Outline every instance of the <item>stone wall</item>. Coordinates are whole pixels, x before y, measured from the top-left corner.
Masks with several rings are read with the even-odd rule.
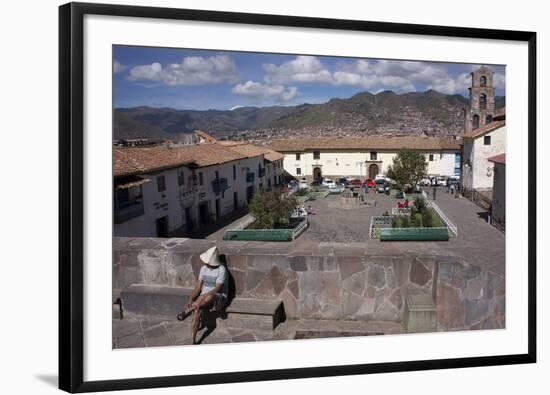
[[[457,257],[439,256],[401,256],[369,255],[367,250],[333,248],[328,251],[306,251],[270,248],[266,243],[219,242],[220,252],[226,255],[227,266],[231,275],[230,289],[238,296],[265,299],[278,298],[283,300],[287,318],[402,321],[407,294],[431,294],[436,303],[437,309],[438,330],[501,328],[505,327],[505,282],[502,276],[482,269]],[[208,240],[129,238],[115,238],[113,252],[113,286],[116,294],[132,283],[159,284],[192,287],[201,265],[198,255],[214,244]]]

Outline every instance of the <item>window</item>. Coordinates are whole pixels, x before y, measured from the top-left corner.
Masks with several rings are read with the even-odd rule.
[[[296,173],[297,175],[301,175],[301,168],[296,168]]]
[[[489,134],[488,136],[484,136],[484,145],[491,145],[491,137]]]
[[[320,151],[313,151],[313,159],[320,159]]]
[[[377,160],[377,152],[370,152],[370,160],[372,161]]]
[[[486,87],[487,83],[487,79],[486,76],[481,76],[480,79],[480,86],[482,87]]]
[[[199,185],[203,185],[203,173],[201,172],[199,172]]]
[[[433,154],[429,154],[429,161],[433,161],[434,159],[434,155]]]
[[[178,185],[180,186],[184,185],[185,179],[185,175],[183,171],[179,171],[178,174]]]
[[[296,161],[302,160],[301,159],[301,154],[300,153],[296,153],[296,159],[295,157]]]
[[[166,190],[165,176],[157,176],[157,184],[158,192],[162,192]]]
[[[481,94],[479,98],[479,103],[481,111],[482,110],[486,110],[487,106],[487,96],[485,94]]]
[[[219,179],[219,171],[215,171],[215,178],[216,180]]]
[[[479,124],[480,120],[479,121],[479,117],[477,114],[473,116],[472,125],[472,127],[474,130],[479,128]]]
[[[236,180],[236,167],[237,166],[233,165],[233,180]]]

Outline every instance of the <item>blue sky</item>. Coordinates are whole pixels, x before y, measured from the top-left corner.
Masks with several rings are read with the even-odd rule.
[[[480,65],[375,59],[257,53],[122,46],[113,46],[113,58],[114,104],[116,108],[123,107],[145,106],[203,110],[210,109],[225,110],[241,106],[295,105],[305,103],[322,103],[334,98],[347,98],[357,93],[366,91],[377,93],[386,90],[403,93],[432,89],[449,94],[460,94],[467,97],[470,83],[469,73]],[[495,71],[494,83],[497,95],[505,95],[505,66],[488,66]]]

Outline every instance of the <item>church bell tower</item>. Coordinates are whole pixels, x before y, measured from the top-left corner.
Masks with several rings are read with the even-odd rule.
[[[478,70],[471,72],[471,86],[469,89],[470,94],[469,101],[469,106],[465,113],[465,133],[479,128],[492,122],[495,109],[495,91],[493,85],[493,71],[483,65]]]

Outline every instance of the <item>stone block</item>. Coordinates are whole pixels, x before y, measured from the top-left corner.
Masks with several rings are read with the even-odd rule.
[[[248,267],[247,260],[247,256],[245,255],[228,255],[227,257],[228,265],[227,263],[228,267],[229,270],[236,269],[244,271],[246,271]]]
[[[379,289],[386,286],[386,276],[385,271],[383,267],[378,265],[370,265],[368,269],[368,284]]]
[[[250,269],[246,271],[246,291],[250,291],[257,287],[258,285],[266,275],[266,274],[267,273],[256,270]]]
[[[359,256],[343,256],[345,257],[338,256],[338,265],[340,273],[342,280],[346,279],[354,274],[365,270],[365,265],[363,261],[363,257]]]
[[[273,265],[272,259],[271,255],[257,255],[253,256],[249,256],[249,264],[252,263],[252,267],[257,270],[264,272],[266,272],[270,271]]]
[[[307,271],[307,267],[306,258],[303,256],[293,256],[289,258],[290,268],[295,271],[302,272]]]
[[[435,304],[431,295],[421,294],[417,295],[408,295],[406,299],[404,315],[404,324],[407,332],[410,333],[435,332],[437,329],[437,316]]]
[[[418,259],[414,259],[411,264],[409,276],[410,281],[421,286],[425,285],[432,278],[432,274],[430,270],[426,267],[422,261]]]
[[[122,306],[124,315],[134,315],[152,317],[161,317],[170,320],[175,320],[178,313],[182,311],[192,291],[192,288],[159,285],[141,284],[133,284],[122,290],[121,294]]]
[[[489,316],[489,301],[484,299],[478,300],[472,300],[466,299],[464,304],[465,310],[465,324],[469,326],[479,322],[485,319]]]
[[[346,290],[350,291],[358,295],[363,295],[365,291],[366,283],[366,273],[364,271],[353,274],[350,278],[345,279],[342,283],[342,288]]]
[[[464,328],[464,304],[461,298],[461,290],[446,284],[439,284],[437,288],[437,313],[438,325],[442,330],[459,329]]]

